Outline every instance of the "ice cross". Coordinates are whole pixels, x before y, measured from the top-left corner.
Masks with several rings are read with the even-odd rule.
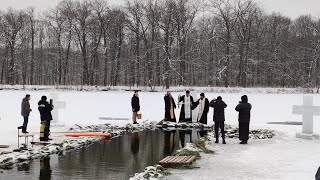
[[[300,115],[302,115],[303,122],[302,133],[309,134],[313,134],[313,116],[319,116],[320,114],[320,107],[318,106],[313,106],[313,97],[311,96],[304,96],[303,99],[303,104],[302,106],[298,105],[294,105],[293,108],[293,114]]]
[[[52,112],[53,119],[52,123],[58,123],[59,121],[59,109],[63,109],[67,106],[66,105],[65,101],[59,101],[58,99],[58,95],[57,93],[54,93],[50,94],[50,99],[53,99],[53,102],[54,108]]]

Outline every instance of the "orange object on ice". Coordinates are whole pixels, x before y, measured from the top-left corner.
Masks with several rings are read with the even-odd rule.
[[[67,133],[69,134],[65,134],[65,136],[70,137],[92,137],[101,136],[106,138],[112,136],[108,133]]]

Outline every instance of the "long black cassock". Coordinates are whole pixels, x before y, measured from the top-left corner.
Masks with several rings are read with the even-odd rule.
[[[179,120],[179,122],[192,122],[192,110],[194,109],[193,107],[194,101],[192,96],[186,97],[188,96],[182,95],[184,96],[180,97],[179,102],[183,102],[181,109]]]
[[[198,105],[199,106],[199,110],[197,120],[197,122],[199,122],[203,124],[207,124],[207,117],[209,110],[209,102],[207,98],[203,98],[205,99],[200,99],[194,103],[194,107],[195,109]]]

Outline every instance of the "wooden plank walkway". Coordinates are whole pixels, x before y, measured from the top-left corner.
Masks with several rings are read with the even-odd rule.
[[[176,167],[185,165],[189,165],[193,163],[196,159],[196,156],[168,156],[166,157],[159,162],[160,165],[164,167]]]

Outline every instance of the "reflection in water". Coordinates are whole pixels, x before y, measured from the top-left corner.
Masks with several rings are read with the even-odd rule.
[[[172,131],[164,131],[164,133],[165,139],[164,137],[165,142],[164,147],[164,151],[163,151],[165,156],[169,156],[173,154],[174,153],[176,149],[175,144],[176,146],[175,141],[175,137],[176,131],[174,130]]]
[[[51,180],[52,171],[50,167],[50,157],[48,156],[49,157],[44,157],[40,159],[40,171],[39,180]]]
[[[184,148],[185,147],[187,143],[192,143],[192,130],[179,130],[179,136],[181,144],[181,148]]]
[[[198,131],[199,136],[202,137],[202,138],[207,136],[207,131],[201,130],[203,131]]]
[[[18,171],[24,171],[28,173],[30,170],[30,163],[26,163],[18,165],[17,166]]]
[[[95,143],[85,148],[71,151],[66,153],[65,156],[54,156],[42,158],[40,162],[41,166],[39,167],[36,162],[31,162],[28,172],[29,173],[17,172],[16,169],[7,171],[0,175],[0,180],[4,179],[7,180],[27,180],[34,179],[39,176],[39,180],[61,180],[69,179],[86,180],[90,179],[101,180],[126,180],[138,173],[143,171],[145,167],[157,164],[160,160],[169,155],[173,155],[177,149],[181,148],[180,142],[183,142],[183,147],[188,142],[194,142],[195,139],[199,137],[199,133],[195,131],[180,132],[177,130],[166,131],[158,130],[153,131],[148,131],[128,133],[128,132],[119,137],[112,139],[109,143],[101,142]]]
[[[131,152],[133,155],[134,160],[137,161],[138,159],[139,147],[140,145],[139,132],[133,132],[131,136],[132,137],[131,140]]]

